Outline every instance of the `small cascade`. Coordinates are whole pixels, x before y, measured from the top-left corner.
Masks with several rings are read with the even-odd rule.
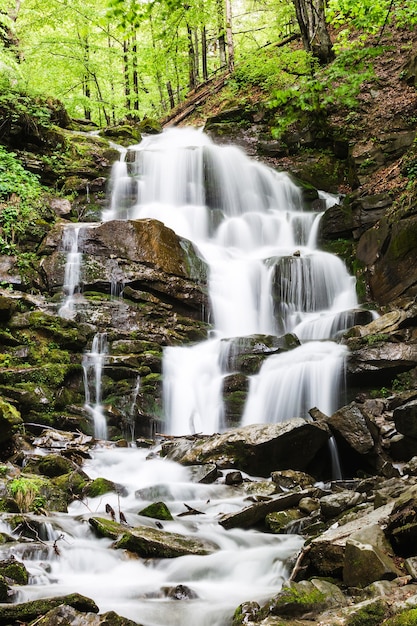
[[[106,333],[97,333],[93,339],[91,351],[84,354],[82,365],[84,373],[85,407],[88,412],[91,416],[94,426],[94,436],[98,439],[107,439],[107,424],[102,405],[102,374],[108,350]]]
[[[66,260],[64,274],[64,282],[63,289],[65,297],[63,302],[58,312],[59,316],[66,319],[73,319],[75,312],[75,303],[76,295],[80,293],[80,282],[82,254],[79,249],[79,235],[81,228],[80,224],[66,225],[63,235],[63,244],[62,242],[63,251],[66,255]]]
[[[131,399],[127,417],[129,425],[131,442],[134,442],[135,434],[135,420],[137,409],[136,405],[140,389],[141,381],[139,374],[136,380],[136,384],[131,394]]]

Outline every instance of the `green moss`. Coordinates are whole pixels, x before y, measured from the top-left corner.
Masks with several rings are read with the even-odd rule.
[[[85,487],[84,491],[84,495],[88,497],[98,497],[110,492],[115,492],[116,488],[115,484],[111,481],[100,477],[93,480],[90,484]]]
[[[384,626],[415,626],[417,623],[417,611],[416,607],[411,609],[408,609],[384,621]]]
[[[140,515],[160,520],[172,520],[173,518],[171,513],[165,503],[161,502],[155,502],[146,507],[137,513]]]
[[[304,585],[301,583],[286,587],[283,587],[280,593],[267,605],[262,610],[262,616],[265,617],[270,614],[276,615],[284,617],[287,616],[294,617],[302,615],[308,612],[318,612],[324,609],[326,605],[326,594],[310,583]]]
[[[379,626],[387,613],[387,608],[385,602],[381,600],[377,600],[362,607],[349,617],[346,623],[346,626]]]

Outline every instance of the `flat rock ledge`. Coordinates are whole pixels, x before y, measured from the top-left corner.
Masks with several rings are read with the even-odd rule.
[[[188,536],[164,531],[146,526],[142,526],[131,528],[110,520],[98,517],[94,517],[89,519],[90,524],[98,536],[102,537],[106,537],[114,540],[113,548],[125,549],[135,553],[143,558],[173,558],[186,555],[206,555],[215,551],[218,548],[212,544],[206,543]]]
[[[201,438],[197,436],[193,439],[181,438],[166,442],[162,446],[162,454],[185,465],[202,464],[208,462],[216,464],[218,468],[237,468],[256,476],[269,476],[272,471],[282,469],[306,470],[310,463],[327,443],[330,436],[330,432],[326,424],[307,420],[302,418],[294,418],[285,422],[277,424],[254,424],[223,433]]]

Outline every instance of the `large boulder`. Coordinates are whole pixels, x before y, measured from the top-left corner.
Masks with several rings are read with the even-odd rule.
[[[3,444],[12,438],[13,434],[16,433],[19,427],[24,423],[18,410],[4,399],[0,398],[0,444]]]
[[[367,262],[369,286],[372,298],[381,304],[386,304],[401,296],[405,295],[414,297],[417,293],[417,272],[415,262],[415,252],[417,245],[417,216],[412,216],[396,221],[388,226],[383,219],[374,226],[358,249],[361,259]]]
[[[110,294],[114,284],[130,288],[137,292],[142,291],[157,295],[162,301],[174,302],[182,309],[198,311],[199,317],[202,305],[207,301],[204,292],[206,277],[206,269],[205,264],[189,241],[179,237],[170,229],[157,220],[146,219],[142,220],[119,220],[106,222],[93,226],[82,226],[78,236],[78,246],[83,255],[81,274],[81,282],[84,289]],[[64,225],[58,223],[50,232],[43,245],[41,252],[45,255],[42,264],[46,285],[49,290],[56,291],[62,289],[66,256],[63,250]],[[135,293],[131,293],[132,299],[135,300]],[[139,292],[136,299],[140,299]]]
[[[251,425],[201,439],[172,442],[166,442],[162,448],[162,453],[186,465],[193,465],[199,463],[216,463],[219,468],[237,468],[258,476],[269,476],[272,471],[283,469],[305,470],[327,443],[329,436],[329,431],[325,424],[308,421],[302,418],[294,418],[283,423],[262,425]]]
[[[114,540],[114,547],[131,551],[143,558],[173,558],[186,555],[204,555],[212,553],[216,549],[214,545],[194,538],[190,536],[181,535],[177,533],[167,532],[147,526],[141,526],[130,528],[109,520],[97,517],[93,517],[88,521],[98,536],[110,538]]]

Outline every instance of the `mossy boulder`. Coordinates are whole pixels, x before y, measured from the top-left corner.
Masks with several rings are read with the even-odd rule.
[[[143,558],[174,558],[180,556],[195,554],[198,555],[204,555],[212,553],[215,549],[213,545],[188,536],[181,535],[176,533],[171,533],[145,526],[141,526],[130,529],[125,526],[109,520],[97,517],[93,517],[88,521],[98,536],[112,538],[114,541],[113,547],[128,550],[137,554]]]
[[[265,522],[268,529],[275,534],[279,534],[285,532],[286,527],[293,522],[297,521],[303,517],[302,513],[297,509],[290,509],[283,511],[273,512],[266,515]]]
[[[0,562],[0,574],[5,578],[10,579],[14,582],[21,585],[26,585],[29,579],[29,575],[27,570],[24,564],[16,560],[14,556],[13,556],[8,559]]]
[[[100,135],[105,137],[109,139],[115,143],[126,147],[131,145],[140,143],[142,137],[138,127],[135,125],[125,123],[123,124],[119,124],[114,126],[110,126],[100,131]]]
[[[0,445],[10,440],[14,434],[18,431],[23,422],[23,421],[19,412],[15,407],[0,397]]]
[[[52,478],[66,474],[75,469],[75,465],[68,459],[58,454],[49,454],[38,458],[33,457],[29,459],[25,467],[25,470],[33,473],[37,473]]]
[[[51,610],[61,605],[69,605],[84,613],[98,613],[99,610],[94,601],[79,594],[71,594],[66,596],[36,600],[18,604],[0,606],[0,626],[10,626],[10,624],[23,623],[27,623],[32,621]]]
[[[172,520],[173,518],[171,513],[169,509],[165,503],[161,502],[155,502],[146,507],[137,513],[140,515],[160,520]]]
[[[379,626],[387,615],[389,611],[387,603],[382,599],[377,599],[373,600],[367,601],[362,604],[360,604],[352,611],[345,623],[348,626]],[[388,623],[384,621],[384,626]]]
[[[107,493],[115,492],[116,493],[120,491],[120,486],[113,482],[109,480],[102,477],[98,477],[85,487],[84,492],[84,496],[93,498],[95,497],[99,497]]]
[[[302,581],[298,583],[290,583],[284,586],[280,592],[269,602],[262,608],[261,613],[262,617],[266,617],[272,615],[287,618],[303,618],[303,616],[308,615],[310,620],[312,615],[317,615],[327,608],[336,606],[339,602],[342,606],[345,602],[342,592],[334,585],[325,581],[313,580],[311,581]]]

